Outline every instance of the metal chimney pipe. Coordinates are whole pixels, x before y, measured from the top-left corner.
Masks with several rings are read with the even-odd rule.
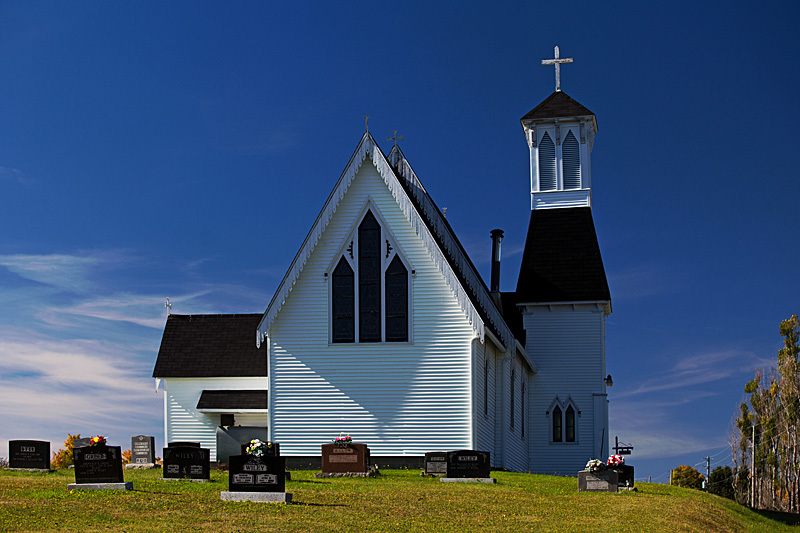
[[[492,293],[500,293],[500,272],[501,250],[501,243],[503,239],[504,232],[500,229],[495,229],[490,232],[492,241],[492,255],[491,270],[490,289]]]

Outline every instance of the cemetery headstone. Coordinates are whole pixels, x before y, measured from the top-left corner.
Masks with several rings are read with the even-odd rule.
[[[132,437],[131,442],[131,464],[136,465],[155,465],[155,438],[151,436],[140,435]]]
[[[165,479],[182,479],[203,480],[208,481],[210,478],[210,449],[202,448],[191,446],[170,446],[163,449],[163,474]]]
[[[618,474],[613,470],[602,470],[598,471],[582,471],[578,472],[578,490],[592,492],[618,492]]]
[[[132,490],[132,482],[124,483],[123,476],[121,448],[117,446],[95,445],[73,449],[74,468],[76,484],[69,485],[69,489],[79,489],[83,488],[94,489],[119,489]]]
[[[173,447],[190,447],[201,448],[201,442],[185,441],[177,441],[168,443],[168,447],[172,448]]]
[[[618,487],[626,487],[630,488],[634,487],[634,467],[632,466],[626,465],[617,465],[609,468],[616,472],[618,477]]]
[[[14,440],[8,442],[9,450],[9,468],[16,469],[33,469],[50,470],[50,442],[46,441],[30,440]]]
[[[369,468],[370,453],[369,449],[365,444],[361,443],[336,444],[332,443],[322,445],[322,473],[363,473],[368,472]]]
[[[473,450],[460,450],[447,453],[446,478],[490,478],[490,453],[488,452]]]
[[[427,475],[443,476],[447,474],[447,452],[441,451],[443,452],[427,452],[425,455],[425,468],[424,473]]]
[[[278,456],[263,455],[259,456],[244,454],[229,457],[229,491],[234,492],[285,492],[285,458]]]

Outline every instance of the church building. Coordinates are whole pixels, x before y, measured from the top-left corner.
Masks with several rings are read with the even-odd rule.
[[[499,282],[502,230],[492,230],[492,271],[488,287],[398,145],[385,154],[368,131],[364,133],[319,214],[262,315],[169,315],[153,375],[165,393],[165,441],[199,441],[216,458],[218,428],[233,426],[262,426],[292,463],[319,461],[320,446],[344,433],[369,446],[375,464],[419,464],[425,452],[470,449],[490,451],[492,466],[513,471],[573,475],[590,459],[609,455],[607,379],[605,364],[605,320],[611,311],[610,295],[592,216],[590,157],[597,125],[594,113],[558,89],[520,119],[529,149],[531,210],[522,262],[515,290],[503,293]],[[527,180],[520,175],[520,191]]]

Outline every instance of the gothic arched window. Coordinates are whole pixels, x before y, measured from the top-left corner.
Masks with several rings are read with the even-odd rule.
[[[367,209],[356,228],[348,239],[347,247],[339,257],[331,277],[331,342],[337,343],[405,342],[409,341],[410,321],[410,288],[409,269],[397,250],[391,237],[378,220],[372,210]]]

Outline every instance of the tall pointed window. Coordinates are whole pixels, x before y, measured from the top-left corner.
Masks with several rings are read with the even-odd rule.
[[[386,270],[385,279],[385,291],[386,297],[385,312],[386,342],[404,342],[408,340],[408,270],[397,255],[395,256]]]
[[[354,272],[346,260],[342,257],[333,272],[332,281],[333,298],[332,305],[332,342],[354,342],[355,338]]]
[[[549,412],[552,432],[551,443],[577,443],[577,418],[580,416],[580,412],[574,404],[571,398],[562,403],[557,397],[553,403]]]
[[[509,389],[510,393],[510,427],[513,431],[515,424],[515,386],[516,376],[515,369],[512,368],[511,372]]]
[[[348,247],[339,257],[331,277],[331,343],[408,342],[410,326],[409,284],[409,269],[397,251],[391,237],[382,227],[372,210],[367,210],[357,227],[348,239]]]
[[[381,338],[381,241],[381,228],[371,211],[367,211],[358,230],[358,260],[359,282],[359,342],[379,342]]]
[[[562,165],[564,189],[581,189],[580,158],[579,144],[571,130],[567,134],[562,144]]]
[[[552,438],[552,442],[562,442],[562,411],[560,407],[556,406],[552,412],[552,431],[553,429]]]
[[[566,408],[565,419],[565,425],[566,433],[565,438],[566,442],[575,442],[575,411],[571,404]]]
[[[538,153],[539,159],[539,190],[544,191],[557,190],[556,158],[555,145],[548,132],[545,132],[539,144],[539,149]]]

